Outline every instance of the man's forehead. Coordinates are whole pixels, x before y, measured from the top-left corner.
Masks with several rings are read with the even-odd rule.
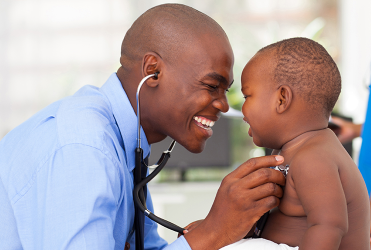
[[[230,80],[228,79],[222,75],[217,73],[218,72],[211,72],[207,74],[201,79],[205,79],[210,78],[216,80],[221,84],[225,85],[229,87],[233,84],[234,80],[233,81],[233,76],[228,76],[232,79]]]
[[[198,30],[193,33],[194,39],[191,46],[194,48],[200,49],[204,51],[208,51],[213,50],[214,53],[209,55],[223,55],[228,54],[231,58],[233,61],[233,52],[228,37],[223,33],[221,34],[220,32],[216,33],[211,30],[206,30],[203,32],[200,30]]]

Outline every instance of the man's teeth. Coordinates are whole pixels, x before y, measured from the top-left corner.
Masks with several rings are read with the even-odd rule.
[[[213,127],[215,123],[216,122],[207,119],[203,117],[200,117],[194,116],[193,119],[202,124],[209,127]]]

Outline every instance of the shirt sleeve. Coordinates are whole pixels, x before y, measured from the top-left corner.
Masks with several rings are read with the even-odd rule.
[[[96,148],[81,144],[73,144],[62,147],[55,153],[38,174],[37,184],[34,190],[30,190],[28,195],[37,200],[32,216],[36,218],[33,235],[35,238],[34,249],[50,249],[106,250],[113,250],[115,243],[113,235],[118,202],[120,195],[120,184],[117,167],[109,157]],[[22,200],[18,205],[22,206]],[[33,192],[37,195],[32,197]]]
[[[175,249],[184,250],[192,250],[189,245],[184,236],[181,236],[171,244],[167,246],[164,250],[177,250]]]

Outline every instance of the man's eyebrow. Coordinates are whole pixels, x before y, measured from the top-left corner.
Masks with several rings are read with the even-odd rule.
[[[234,82],[234,78],[230,84],[229,84],[228,88],[230,88]]]
[[[215,72],[213,72],[208,74],[204,77],[209,77],[214,79],[221,83],[221,84],[229,86],[227,87],[229,88],[233,84],[234,80],[229,84],[226,78],[223,76]]]

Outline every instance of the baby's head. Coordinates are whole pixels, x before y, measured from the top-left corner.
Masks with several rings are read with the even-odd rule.
[[[242,74],[242,92],[245,98],[242,109],[244,120],[250,124],[249,135],[253,137],[254,143],[259,146],[278,149],[285,143],[304,132],[327,127],[329,116],[338,98],[341,88],[341,79],[339,71],[334,61],[324,48],[318,43],[306,38],[292,38],[269,45],[258,51],[256,55],[247,63]]]

